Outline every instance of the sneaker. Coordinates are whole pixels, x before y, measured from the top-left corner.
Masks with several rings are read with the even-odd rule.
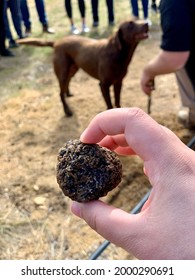
[[[80,32],[77,28],[77,27],[73,25],[72,27],[71,25],[71,32],[73,35],[77,35],[81,33]]]
[[[195,126],[195,109],[192,109],[187,107],[183,107],[178,113],[178,122],[182,124],[187,128],[193,128],[194,130]]]
[[[14,57],[15,56],[10,50],[6,49],[5,49],[1,51],[0,50],[0,55],[6,57]]]
[[[152,22],[149,18],[145,18],[144,21],[144,22],[148,24],[148,26],[152,26]]]
[[[93,23],[93,27],[98,27],[99,26],[99,22],[98,21],[94,21]]]
[[[88,33],[90,31],[89,27],[88,27],[85,25],[83,25],[82,28],[82,33]]]

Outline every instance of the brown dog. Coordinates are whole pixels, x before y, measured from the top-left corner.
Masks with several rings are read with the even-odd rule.
[[[49,46],[54,48],[54,59],[53,57],[54,70],[59,82],[60,90],[60,95],[66,116],[71,116],[73,114],[66,101],[65,95],[70,95],[69,90],[69,84],[71,79],[80,67],[91,76],[99,80],[102,94],[108,109],[113,108],[111,101],[109,88],[112,84],[114,86],[115,104],[116,107],[120,107],[120,94],[122,85],[122,81],[126,74],[128,66],[131,60],[136,47],[138,45],[139,41],[148,37],[148,24],[139,24],[132,21],[121,23],[117,32],[111,38],[97,40],[80,36],[67,36],[62,39],[55,42],[51,41],[45,41],[38,39],[26,39],[18,40],[18,43],[23,44],[39,46]]]

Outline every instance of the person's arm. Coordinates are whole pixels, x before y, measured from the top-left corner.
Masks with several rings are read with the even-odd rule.
[[[141,87],[143,91],[147,94],[150,94],[153,89],[154,91],[154,81],[155,77],[159,75],[172,73],[184,67],[189,57],[190,53],[190,52],[187,51],[183,52],[170,52],[162,50],[161,50],[159,54],[146,65],[143,71],[141,79]]]
[[[109,110],[98,115],[94,118],[80,138],[84,143],[97,143],[121,154],[136,154],[142,158],[144,163],[144,171],[153,187],[150,195],[141,212],[135,215],[129,214],[119,209],[107,205],[100,201],[94,201],[86,203],[72,203],[72,210],[73,213],[83,219],[96,231],[106,239],[132,253],[139,259],[195,259],[195,152],[190,149],[181,142],[171,131],[155,122],[151,117],[138,108],[122,108]],[[131,193],[128,198],[131,199]]]

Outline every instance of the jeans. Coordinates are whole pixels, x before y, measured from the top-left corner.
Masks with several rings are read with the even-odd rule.
[[[5,1],[4,13],[5,27],[6,32],[6,36],[11,42],[13,39],[13,38],[9,25],[9,23],[7,15],[7,10],[9,7],[11,14],[12,19],[14,26],[14,27],[19,38],[21,38],[23,37],[22,32],[21,22],[21,18],[19,2],[21,0],[8,0],[10,1]]]
[[[26,28],[26,29],[30,29],[31,27],[30,13],[29,10],[27,3],[27,0],[20,0],[20,5],[22,16],[23,21]],[[48,24],[46,13],[45,9],[44,0],[35,0],[36,7],[39,18],[39,20],[42,24],[43,26],[47,26]]]
[[[106,0],[107,7],[108,11],[108,21],[110,22],[114,22],[114,13],[113,0]],[[92,7],[93,19],[94,22],[98,22],[99,21],[98,10],[98,0],[91,0]]]
[[[131,0],[131,2],[133,14],[135,17],[139,17],[139,11],[138,4],[138,0]],[[142,0],[142,4],[143,8],[144,19],[147,19],[148,17],[148,0]]]

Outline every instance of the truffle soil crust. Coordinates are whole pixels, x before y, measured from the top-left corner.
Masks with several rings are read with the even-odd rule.
[[[86,202],[98,199],[98,198],[106,195],[110,191],[116,187],[120,183],[122,176],[122,165],[117,155],[113,152],[107,149],[96,144],[85,144],[78,140],[68,140],[64,145],[59,151],[57,169],[57,181],[64,194],[69,197],[73,200],[80,202]]]

